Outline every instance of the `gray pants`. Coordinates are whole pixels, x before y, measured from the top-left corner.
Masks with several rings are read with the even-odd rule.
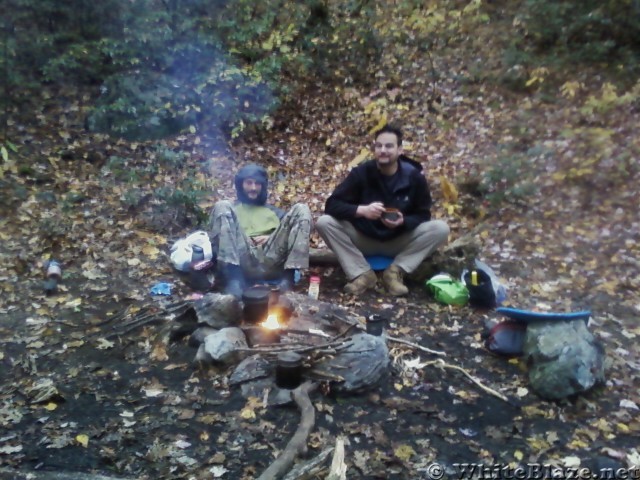
[[[436,251],[438,247],[446,243],[449,235],[449,226],[442,220],[433,220],[422,223],[415,229],[391,240],[381,241],[364,235],[354,228],[350,221],[340,221],[329,215],[322,215],[316,223],[316,229],[327,245],[334,251],[349,282],[372,268],[363,256],[374,255],[381,255],[394,257],[394,263],[407,273],[414,271],[424,259]]]
[[[309,262],[309,238],[312,221],[312,216],[308,207],[303,204],[296,204],[282,218],[278,227],[263,245],[256,247],[241,228],[231,202],[227,201],[221,201],[216,203],[210,215],[209,235],[213,251],[217,252],[217,260],[223,263],[241,266],[246,275],[251,278],[270,278],[282,273],[282,269],[307,269]]]

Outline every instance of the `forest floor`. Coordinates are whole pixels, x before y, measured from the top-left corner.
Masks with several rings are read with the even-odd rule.
[[[545,311],[593,310],[590,330],[603,342],[607,353],[607,383],[583,396],[558,402],[543,401],[529,389],[523,361],[492,356],[483,346],[480,336],[485,319],[496,314],[438,305],[421,285],[414,285],[408,298],[392,298],[376,291],[355,299],[342,293],[344,278],[338,268],[313,268],[322,277],[321,300],[341,305],[360,316],[384,308],[394,313],[390,334],[446,352],[447,361],[465,368],[485,384],[514,400],[510,405],[479,390],[462,375],[432,367],[408,369],[403,360],[432,358],[408,347],[391,349],[396,366],[384,383],[369,393],[349,397],[315,394],[317,421],[309,442],[309,457],[346,436],[347,478],[427,479],[427,466],[436,461],[448,467],[448,478],[456,478],[454,463],[588,465],[607,457],[620,466],[639,465],[640,364],[638,346],[640,222],[637,214],[639,141],[637,100],[588,111],[589,99],[601,100],[603,82],[585,72],[568,79],[581,83],[574,96],[534,88],[517,93],[471,74],[474,51],[464,59],[443,54],[432,59],[439,76],[433,79],[419,51],[407,51],[401,66],[385,54],[374,87],[311,88],[277,118],[273,130],[223,147],[204,130],[157,142],[129,142],[83,131],[88,95],[70,88],[43,90],[33,110],[15,108],[9,120],[10,139],[19,147],[15,169],[5,171],[2,179],[0,341],[0,462],[3,478],[19,478],[19,472],[93,472],[122,478],[254,478],[262,472],[292,435],[300,418],[295,408],[255,408],[255,419],[241,415],[249,402],[226,383],[227,371],[194,367],[194,350],[183,341],[167,345],[153,324],[111,339],[112,321],[119,312],[159,303],[148,291],[158,281],[176,282],[171,300],[182,300],[191,293],[172,271],[167,253],[172,240],[190,232],[179,209],[164,210],[169,197],[159,195],[159,187],[183,185],[185,170],[212,190],[198,205],[206,211],[216,199],[234,197],[231,178],[241,163],[251,160],[268,166],[273,177],[271,200],[284,207],[304,200],[319,217],[324,201],[370,141],[369,130],[385,118],[401,121],[407,132],[406,153],[424,162],[435,201],[433,215],[450,222],[453,239],[473,230],[482,242],[482,257],[509,287],[508,306]],[[48,297],[42,292],[43,263],[51,255],[62,263],[65,275],[58,294]],[[478,190],[478,178],[494,177],[490,191]],[[310,272],[305,272],[299,290],[304,293]],[[50,385],[58,393],[37,398]]]

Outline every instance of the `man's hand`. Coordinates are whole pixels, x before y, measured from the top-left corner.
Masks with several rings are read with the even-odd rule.
[[[267,235],[259,235],[257,236],[250,237],[252,241],[255,246],[260,246],[264,244],[268,240],[269,236]]]
[[[368,205],[359,205],[356,212],[356,216],[365,218],[371,220],[375,220],[380,219],[381,215],[385,210],[383,203],[379,202],[374,202]]]
[[[402,213],[403,212],[398,212],[399,216],[399,218],[393,221],[382,218],[381,217],[381,221],[387,228],[394,229],[400,227],[404,222],[404,217]]]

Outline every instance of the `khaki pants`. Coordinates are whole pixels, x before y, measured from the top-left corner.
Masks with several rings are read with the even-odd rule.
[[[372,268],[363,256],[374,255],[381,255],[394,257],[393,263],[401,268],[404,272],[409,273],[416,269],[424,259],[436,251],[438,247],[446,243],[449,235],[449,226],[442,220],[433,220],[422,223],[415,229],[391,240],[381,241],[364,235],[354,228],[350,221],[340,221],[329,215],[322,215],[316,223],[316,229],[327,245],[334,251],[349,282]]]

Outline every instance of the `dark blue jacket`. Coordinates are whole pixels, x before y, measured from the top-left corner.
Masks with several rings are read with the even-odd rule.
[[[420,164],[401,154],[399,158],[398,170],[400,177],[393,192],[387,190],[383,182],[375,160],[369,160],[352,169],[345,180],[338,186],[327,200],[325,206],[325,213],[339,220],[349,220],[357,230],[367,236],[380,240],[388,240],[415,229],[419,224],[431,220],[430,208],[432,201],[428,186]],[[404,217],[404,225],[395,229],[388,228],[379,220],[369,220],[365,218],[356,218],[356,210],[359,205],[366,205],[377,201],[383,203],[385,207],[391,207],[399,209]]]

